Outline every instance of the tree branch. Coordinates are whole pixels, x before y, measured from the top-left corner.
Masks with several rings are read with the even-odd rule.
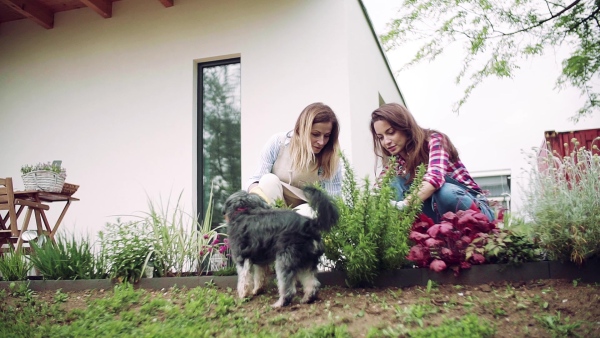
[[[551,15],[553,15],[552,11],[549,5],[549,2],[547,1],[545,1],[545,3],[550,14]]]
[[[575,1],[566,7],[562,10],[546,19],[543,20],[538,22],[539,23],[531,28],[536,27],[561,15],[579,3],[582,0],[575,0]]]
[[[574,2],[570,4],[562,10],[555,14],[543,20],[539,21],[538,22],[537,24],[523,28],[513,32],[509,33],[502,34],[498,36],[493,36],[489,37],[491,38],[501,37],[499,36],[505,37],[528,31],[532,29],[540,26],[547,22],[556,18],[563,14],[579,3],[582,0],[575,0]]]
[[[600,7],[599,7],[594,11],[590,14],[590,15],[576,23],[570,26],[568,31],[571,31],[575,29],[581,25],[583,23],[591,19],[594,19],[598,24],[598,19],[596,16],[599,12],[600,14]]]

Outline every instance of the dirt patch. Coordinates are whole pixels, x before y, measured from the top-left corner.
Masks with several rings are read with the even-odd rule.
[[[311,304],[299,304],[297,296],[291,306],[280,309],[273,309],[269,306],[276,301],[278,296],[275,288],[270,288],[266,293],[239,304],[235,311],[244,311],[249,317],[260,318],[261,327],[269,327],[285,336],[304,328],[310,328],[334,322],[338,325],[345,325],[353,337],[365,337],[370,328],[397,330],[403,328],[414,328],[440,325],[444,320],[461,318],[468,314],[473,314],[492,323],[497,329],[496,337],[549,337],[571,324],[579,323],[578,327],[570,330],[584,337],[600,337],[600,286],[563,280],[542,280],[531,282],[486,284],[475,286],[442,285],[438,286],[376,289],[352,289],[340,287],[325,287],[320,292],[318,300]],[[55,291],[47,291],[34,294],[37,299],[60,305],[64,310],[85,309],[89,300],[106,297],[112,290],[87,290],[87,291],[63,293]],[[160,295],[164,297],[171,290],[147,291],[151,297]],[[233,289],[221,291],[235,296]],[[5,299],[14,302],[16,298]]]
[[[600,337],[600,287],[593,285],[574,285],[573,281],[551,280],[532,282],[487,284],[476,286],[443,285],[430,288],[420,287],[373,289],[324,288],[320,293],[320,299],[312,305],[295,304],[288,308],[264,313],[261,318],[268,322],[283,313],[290,313],[290,322],[301,327],[308,327],[325,324],[332,320],[341,325],[346,325],[353,337],[364,337],[371,327],[383,328],[403,325],[407,327],[439,325],[446,319],[459,319],[469,313],[475,313],[478,317],[487,319],[498,328],[496,337],[547,337],[552,335],[539,320],[545,316],[551,316],[553,320],[557,320],[556,313],[560,311],[560,324],[581,322],[580,328],[575,331],[586,337]],[[243,305],[248,312],[261,311],[264,307],[264,298],[274,301],[278,298],[274,289],[269,294],[260,296]]]

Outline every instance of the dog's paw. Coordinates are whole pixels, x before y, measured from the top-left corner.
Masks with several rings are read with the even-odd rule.
[[[240,299],[243,299],[248,297],[249,295],[248,289],[243,287],[238,287],[238,295]]]
[[[272,308],[279,308],[283,307],[288,306],[292,303],[292,297],[287,298],[283,297],[285,298],[279,298],[277,302],[271,305]]]
[[[303,304],[308,304],[312,303],[320,298],[317,297],[319,296],[315,294],[311,294],[313,295],[306,295],[299,301]]]

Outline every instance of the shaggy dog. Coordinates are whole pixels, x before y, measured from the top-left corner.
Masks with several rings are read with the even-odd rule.
[[[320,232],[328,230],[337,223],[339,216],[337,208],[326,193],[314,187],[308,186],[303,189],[309,200],[309,204],[318,216],[314,220],[287,209],[273,209],[257,195],[241,190],[230,195],[223,206],[223,213],[228,224],[228,236],[232,257],[237,267],[238,277],[237,291],[240,298],[247,298],[253,283],[252,295],[258,294],[265,286],[266,273],[270,264],[274,262],[280,299],[271,306],[276,307],[288,306],[296,293],[296,282],[300,281],[304,292],[302,303],[310,303],[316,299],[320,284],[316,277],[317,265],[324,250]]]

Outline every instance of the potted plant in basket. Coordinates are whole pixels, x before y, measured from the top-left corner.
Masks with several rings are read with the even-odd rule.
[[[61,168],[60,161],[55,161],[53,162],[40,163],[33,165],[23,165],[21,168],[22,177],[25,188],[25,190],[35,190],[49,192],[61,192],[66,178],[66,168]]]

